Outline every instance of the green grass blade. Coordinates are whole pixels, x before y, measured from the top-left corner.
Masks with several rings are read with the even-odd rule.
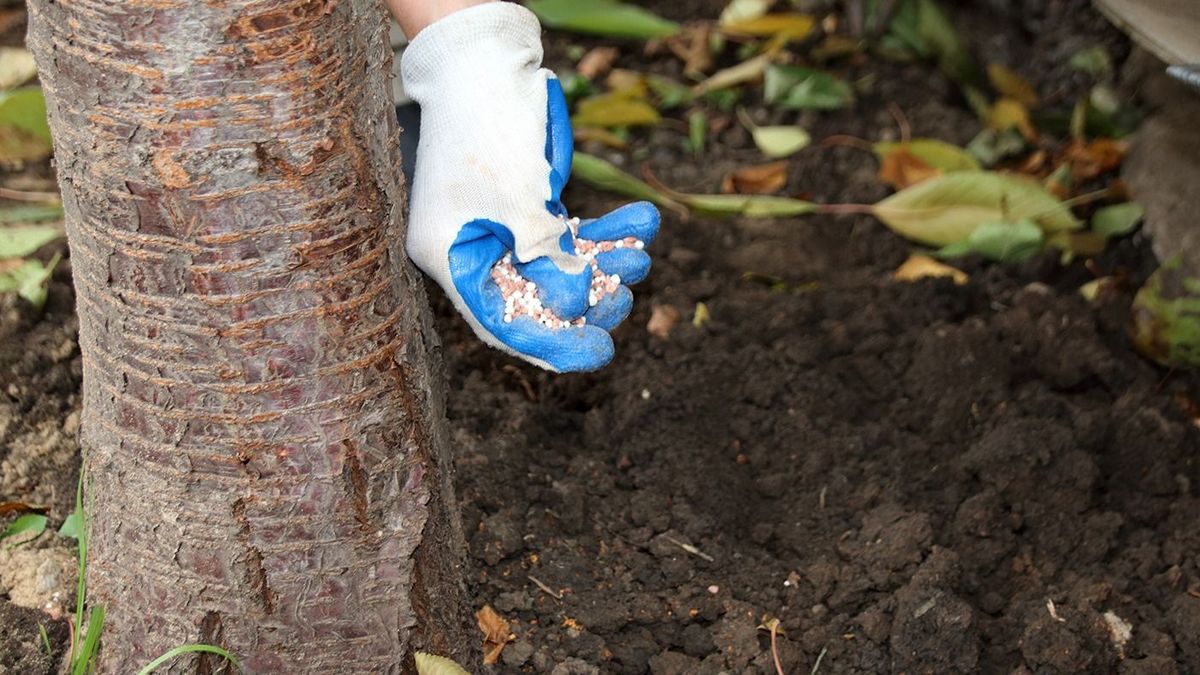
[[[72,666],[72,675],[85,675],[92,670],[92,662],[97,653],[104,622],[104,609],[102,605],[92,607],[87,626],[87,635]]]
[[[212,645],[202,644],[189,644],[175,647],[155,659],[138,671],[137,675],[148,675],[164,664],[179,656],[191,653],[211,653],[219,656],[232,663],[239,673],[242,669],[236,658],[226,650]]]

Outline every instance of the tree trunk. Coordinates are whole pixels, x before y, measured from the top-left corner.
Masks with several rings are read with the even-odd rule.
[[[451,486],[439,377],[424,293],[403,254],[403,190],[391,92],[388,28],[379,0],[31,0],[28,44],[37,58],[53,131],[77,293],[84,372],[82,430],[91,536],[88,564],[89,602],[106,607],[100,671],[129,674],[173,646],[198,642],[222,646],[240,658],[248,673],[391,673],[411,670],[410,650],[418,647],[463,659],[467,649],[458,516]],[[220,659],[193,656],[177,659],[170,672],[214,672]]]

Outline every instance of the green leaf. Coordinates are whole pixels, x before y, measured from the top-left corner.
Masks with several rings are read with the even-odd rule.
[[[61,203],[52,205],[41,205],[19,206],[0,210],[0,224],[15,223],[36,223],[51,220],[62,220],[64,212]],[[4,230],[0,230],[0,236],[3,236]]]
[[[417,651],[414,655],[418,675],[470,675],[467,671],[453,661],[447,658]]]
[[[1104,236],[1111,238],[1123,236],[1133,231],[1144,216],[1145,210],[1139,202],[1126,202],[1101,208],[1094,213],[1091,222],[1091,229]]]
[[[660,115],[653,107],[643,100],[623,93],[606,93],[581,100],[578,104],[576,113],[571,120],[573,125],[606,128],[654,125],[660,121]]]
[[[45,531],[47,521],[47,517],[41,514],[31,513],[22,515],[15,519],[0,535],[0,540],[7,539],[25,534],[32,535],[22,541],[22,543],[37,537]]]
[[[0,93],[0,125],[19,129],[39,139],[49,146],[52,141],[48,124],[44,97],[40,87],[33,86]]]
[[[708,131],[708,121],[707,114],[702,110],[696,110],[689,114],[688,120],[689,130],[689,146],[694,155],[698,155],[702,154],[705,148]]]
[[[32,225],[26,226],[0,228],[0,260],[10,258],[18,258],[31,254],[46,244],[65,235],[62,225]]]
[[[1043,231],[1032,221],[1027,218],[1013,222],[995,221],[981,224],[963,241],[944,247],[937,252],[938,257],[948,258],[977,253],[993,261],[1004,262],[1021,262],[1032,258],[1044,249],[1045,239]]]
[[[609,162],[593,155],[576,151],[573,158],[572,176],[594,187],[626,196],[635,199],[642,199],[669,208],[681,209],[682,205],[648,184],[624,172]]]
[[[77,511],[70,514],[64,521],[57,533],[63,537],[77,540],[80,538],[82,529],[84,525],[82,514]]]
[[[1182,265],[1182,258],[1177,256],[1160,267],[1147,281],[1134,298],[1132,308],[1133,324],[1133,342],[1138,351],[1161,364],[1172,367],[1195,367],[1200,364],[1200,280],[1188,276]]]
[[[1079,229],[1081,224],[1064,204],[1050,194],[1038,183],[1021,177],[982,171],[959,171],[932,177],[894,194],[876,204],[872,209],[873,213],[890,228],[905,237],[927,245],[945,246],[964,240],[983,223],[1030,219],[1046,234]]]
[[[84,675],[89,672],[89,667],[97,652],[103,628],[105,614],[103,606],[97,605],[92,607],[86,629],[86,636],[72,666],[72,675]]]
[[[843,108],[852,104],[854,99],[853,91],[847,83],[824,71],[798,66],[771,66],[766,69],[764,83],[764,95],[767,103],[776,104],[789,109],[802,109],[829,110]]]
[[[654,74],[647,74],[644,81],[657,98],[659,109],[668,110],[691,103],[694,97],[690,88],[670,78]]]
[[[188,644],[175,647],[156,658],[138,671],[138,675],[148,675],[161,666],[178,657],[186,654],[209,653],[222,657],[239,671],[243,670],[237,659],[226,650],[216,646],[204,644]]]
[[[677,23],[666,20],[645,9],[613,0],[530,0],[527,4],[545,27],[594,35],[623,38],[644,39],[668,37],[678,32],[680,27]]]
[[[810,202],[783,197],[764,195],[704,195],[679,193],[672,196],[677,200],[696,210],[712,214],[735,214],[750,217],[780,217],[801,215],[813,212],[817,206]]]
[[[1107,77],[1112,71],[1112,60],[1105,48],[1099,44],[1076,51],[1068,60],[1068,66],[1098,78]]]
[[[898,42],[922,57],[935,57],[941,69],[952,79],[961,84],[979,85],[981,79],[979,70],[952,23],[935,0],[902,0],[889,27],[889,33]]]
[[[49,264],[43,265],[40,261],[35,259],[23,261],[21,265],[6,272],[0,273],[0,292],[16,291],[18,295],[39,309],[44,307],[48,294],[46,283],[60,260],[61,255],[56,253]]]
[[[799,126],[770,126],[762,127],[755,125],[745,109],[738,109],[738,116],[742,123],[751,133],[756,146],[767,156],[773,158],[782,158],[787,157],[802,149],[810,144],[811,138],[808,132]]]
[[[956,171],[979,170],[981,166],[978,160],[966,151],[954,145],[939,140],[919,138],[906,142],[878,142],[873,145],[874,152],[881,160],[887,155],[900,149],[904,149],[931,167],[950,172]]]
[[[1027,142],[1020,132],[1012,129],[999,133],[989,129],[985,129],[969,142],[966,148],[968,153],[978,159],[983,166],[992,166],[1002,159],[1019,153],[1026,147]]]

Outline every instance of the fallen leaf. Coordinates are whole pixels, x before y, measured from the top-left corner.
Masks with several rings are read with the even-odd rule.
[[[0,47],[0,90],[7,90],[25,83],[34,78],[37,73],[36,64],[30,52],[26,49],[18,47]]]
[[[756,19],[766,14],[776,0],[732,0],[723,10],[719,18],[719,24],[723,26]]]
[[[613,148],[622,149],[627,146],[627,141],[609,130],[597,127],[591,127],[575,126],[573,129],[573,136],[576,144],[588,142],[598,142]]]
[[[711,69],[713,65],[713,54],[710,44],[712,29],[710,22],[699,22],[686,25],[677,34],[666,41],[667,48],[684,64],[684,74],[689,77],[698,78]]]
[[[1017,101],[1027,108],[1036,106],[1040,100],[1037,93],[1025,78],[1008,68],[998,63],[990,63],[987,67],[987,75],[994,89],[1003,96]]]
[[[978,69],[953,24],[935,0],[908,0],[901,2],[888,28],[889,37],[923,58],[935,58],[943,72],[958,83],[974,84]]]
[[[503,650],[507,643],[515,639],[515,635],[511,633],[508,622],[504,619],[488,604],[475,613],[479,628],[484,634],[484,663],[489,665],[497,663]]]
[[[611,92],[582,99],[577,105],[576,111],[571,120],[573,125],[607,128],[635,126],[648,126],[656,124],[661,120],[658,111],[644,100],[629,95],[623,92]]]
[[[899,147],[882,156],[878,175],[881,181],[897,190],[901,190],[924,180],[941,174],[942,170],[931,166],[919,158],[905,147]]]
[[[24,257],[36,251],[47,243],[65,236],[64,228],[60,225],[31,225],[0,228],[0,259]]]
[[[899,149],[906,150],[930,167],[949,172],[954,171],[977,170],[981,168],[979,161],[965,150],[947,142],[935,139],[918,138],[905,142],[878,142],[871,147],[881,161],[886,155]]]
[[[1119,237],[1128,234],[1133,231],[1144,216],[1146,210],[1139,202],[1127,202],[1100,208],[1093,215],[1091,221],[1091,230],[1107,238]]]
[[[816,210],[816,205],[810,202],[791,198],[767,195],[715,195],[677,194],[676,198],[686,205],[698,211],[718,215],[722,214],[752,217],[782,217],[808,214]]]
[[[678,32],[680,27],[677,23],[663,19],[646,9],[614,0],[529,0],[527,6],[538,18],[545,27],[588,34],[624,38],[643,39],[668,37]]]
[[[965,285],[969,278],[967,274],[958,269],[940,262],[926,255],[918,254],[911,254],[906,260],[893,274],[893,278],[900,281],[910,282],[929,277],[949,277],[958,285]]]
[[[698,96],[714,91],[727,88],[758,79],[762,77],[772,59],[771,55],[763,54],[747,60],[739,64],[719,71],[693,88],[693,94]]]
[[[800,40],[811,34],[816,24],[815,19],[810,15],[797,13],[766,14],[759,17],[722,24],[723,31],[727,33],[763,37],[780,37],[786,40]]]
[[[890,228],[905,237],[927,245],[944,246],[965,240],[980,225],[990,222],[1012,222],[1028,218],[1046,233],[1080,229],[1081,224],[1064,204],[1052,196],[1038,183],[1023,177],[983,171],[961,171],[948,173],[928,179],[887,197],[873,207],[873,213]]]
[[[584,77],[595,80],[603,76],[609,72],[620,54],[620,49],[610,46],[594,47],[582,57],[576,66],[577,72]]]
[[[51,220],[62,220],[64,212],[61,204],[41,205],[18,206],[0,210],[0,224],[15,223],[36,223]],[[4,237],[0,233],[0,238]]]
[[[1117,169],[1121,164],[1128,150],[1129,144],[1124,141],[1105,138],[1099,138],[1088,142],[1076,138],[1068,147],[1065,156],[1070,163],[1073,178],[1080,182],[1085,182],[1103,173]]]
[[[1112,60],[1105,48],[1099,45],[1096,45],[1081,49],[1073,54],[1068,61],[1068,66],[1098,78],[1104,77],[1112,72]]]
[[[1001,132],[1016,128],[1028,140],[1036,139],[1036,132],[1033,126],[1027,108],[1020,102],[1011,98],[1001,98],[994,103],[988,112],[987,124],[992,131]]]
[[[962,241],[945,246],[937,252],[938,256],[946,258],[957,257],[973,253],[981,255],[990,260],[1007,263],[1014,262],[1022,262],[1035,256],[1045,248],[1045,236],[1041,228],[1030,219],[1021,219],[1013,222],[999,221],[986,222],[979,225]]]
[[[694,97],[689,87],[667,77],[655,74],[648,74],[645,78],[646,84],[658,99],[658,107],[662,110],[667,110],[691,103]]]
[[[692,322],[692,326],[699,328],[710,321],[711,319],[710,313],[706,304],[702,302],[697,302],[694,311]]]
[[[45,515],[33,513],[29,513],[20,516],[13,521],[0,535],[0,540],[3,540],[22,535],[32,535],[18,543],[24,543],[42,534],[45,530],[48,519]]]
[[[764,98],[766,102],[790,109],[832,110],[847,107],[854,102],[854,94],[849,85],[828,72],[799,66],[773,66],[765,68],[764,81]]]
[[[744,109],[738,109],[738,116],[744,126],[749,130],[756,145],[766,156],[773,158],[780,158],[787,157],[808,146],[811,142],[811,137],[807,131],[797,126],[756,126]]]
[[[992,166],[1001,160],[1018,154],[1024,151],[1028,144],[1024,136],[1017,130],[1010,130],[998,133],[991,129],[984,129],[966,145],[967,152],[977,159],[984,166]]]
[[[34,259],[22,261],[20,265],[10,269],[4,269],[0,274],[0,292],[16,291],[18,296],[29,302],[35,307],[40,309],[44,306],[48,296],[46,284],[61,258],[61,254],[56,253],[49,263],[44,265],[38,260]]]
[[[1200,364],[1200,280],[1187,276],[1183,268],[1181,257],[1176,257],[1163,265],[1153,274],[1135,296],[1132,307],[1133,324],[1132,341],[1136,349],[1145,356],[1163,365],[1171,367],[1194,367]]]
[[[39,513],[44,513],[47,509],[44,507],[38,507],[27,504],[23,502],[5,502],[0,504],[0,516],[6,515],[10,513],[26,513],[30,512]]]
[[[1099,277],[1080,286],[1078,291],[1083,298],[1092,304],[1111,290],[1118,282],[1116,277],[1108,276]]]
[[[663,340],[668,340],[671,331],[680,318],[680,312],[674,307],[670,305],[661,305],[657,304],[652,307],[651,316],[646,327],[647,331],[652,335]]]
[[[670,208],[680,212],[687,212],[680,203],[646,183],[626,173],[607,161],[595,156],[580,152],[575,152],[573,157],[572,176],[595,187],[636,199],[646,200],[665,208]]]
[[[722,182],[722,192],[726,194],[768,194],[776,192],[786,186],[788,162],[784,161],[778,161],[765,164],[744,167],[726,174]]]
[[[470,675],[467,671],[451,659],[422,652],[415,652],[414,656],[416,668],[418,675]]]

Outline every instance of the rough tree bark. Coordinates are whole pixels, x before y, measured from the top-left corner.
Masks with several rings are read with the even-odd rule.
[[[84,373],[83,444],[90,485],[89,602],[105,605],[101,672],[128,674],[174,645],[199,642],[225,646],[253,673],[391,673],[409,669],[414,646],[462,658],[466,647],[457,508],[453,501],[440,391],[425,297],[402,252],[403,189],[391,92],[387,23],[379,0],[31,0],[28,43],[37,59],[48,103],[77,291]],[[172,672],[212,672],[219,660],[188,656],[172,664]]]

